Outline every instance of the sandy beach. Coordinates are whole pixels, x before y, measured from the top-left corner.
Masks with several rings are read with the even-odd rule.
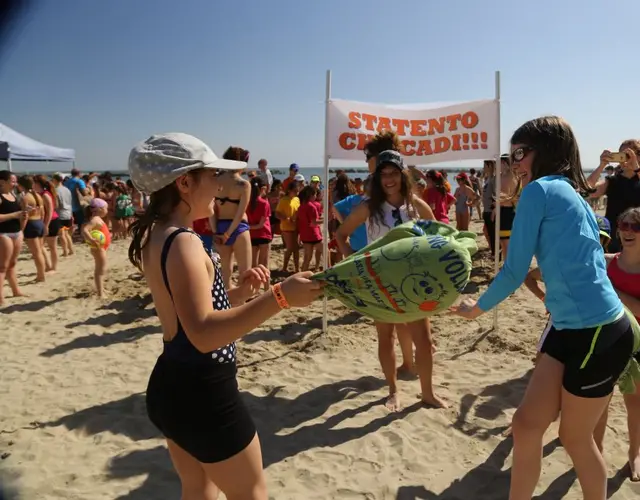
[[[382,403],[387,392],[378,361],[375,330],[371,321],[342,307],[337,301],[329,301],[329,334],[321,334],[322,301],[307,309],[282,312],[239,342],[239,382],[260,434],[270,499],[303,499],[478,500],[507,498],[512,440],[502,436],[527,384],[537,341],[546,321],[544,306],[523,287],[500,307],[499,332],[491,331],[492,314],[470,322],[450,316],[437,316],[433,321],[437,349],[435,375],[437,390],[452,405],[446,410],[427,409],[418,404],[419,382],[411,379],[401,382],[404,411],[390,414]],[[20,282],[28,297],[13,299],[0,312],[2,382],[0,386],[0,466],[5,476],[20,489],[25,500],[179,499],[180,487],[161,436],[146,418],[144,395],[148,378],[162,346],[160,329],[143,280],[126,258],[128,242],[116,241],[109,251],[108,299],[100,301],[92,295],[93,262],[85,245],[77,245],[77,256],[61,260],[60,269],[46,284],[34,284],[34,263],[24,255],[19,262]],[[640,484],[631,484],[626,478],[627,435],[626,418],[620,394],[615,394],[605,442],[605,457],[608,463],[610,499],[625,500],[640,498]],[[569,458],[557,439],[557,423],[547,433],[543,470],[536,498],[551,500],[581,498]],[[467,292],[476,295],[491,280],[493,266],[477,221],[472,224],[481,245]],[[271,268],[281,265],[282,246],[277,238]]]

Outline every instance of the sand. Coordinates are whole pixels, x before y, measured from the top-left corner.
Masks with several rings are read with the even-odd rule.
[[[321,301],[306,309],[283,312],[239,342],[239,382],[261,437],[270,499],[499,499],[507,497],[512,441],[501,437],[525,390],[537,339],[545,323],[544,307],[529,292],[522,288],[500,307],[500,332],[490,332],[491,314],[471,322],[444,315],[432,320],[437,344],[435,379],[438,392],[452,404],[448,410],[427,409],[418,404],[419,381],[401,381],[404,412],[390,414],[382,404],[386,391],[376,353],[376,337],[372,322],[330,300],[330,333],[321,334]],[[29,298],[10,299],[0,315],[2,341],[0,399],[0,463],[4,478],[21,490],[24,499],[134,499],[179,499],[179,485],[161,437],[145,416],[144,394],[149,374],[162,347],[160,330],[143,281],[126,259],[127,242],[115,242],[110,250],[109,299],[101,301],[92,295],[92,261],[85,246],[79,246],[77,256],[62,260],[59,272],[45,284],[34,284],[34,265],[25,255],[19,262],[20,281]],[[640,487],[625,479],[627,441],[624,406],[616,393],[605,443],[612,499],[620,500],[638,498]],[[542,476],[536,494],[542,499],[581,498],[570,460],[557,439],[557,425],[547,433]],[[492,264],[485,249],[478,254],[469,293],[477,294],[489,281]],[[281,264],[282,246],[274,243],[274,266]]]

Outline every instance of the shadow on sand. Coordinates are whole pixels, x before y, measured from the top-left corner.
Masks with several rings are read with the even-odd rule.
[[[486,387],[478,394],[465,394],[461,399],[459,415],[452,426],[467,435],[484,440],[502,434],[509,426],[505,426],[488,429],[470,425],[467,421],[467,417],[476,401],[481,398],[489,398],[477,405],[475,412],[476,416],[485,420],[495,420],[504,414],[504,410],[517,408],[521,401],[532,373],[532,368],[520,377]]]
[[[293,399],[277,397],[282,387],[275,388],[267,396],[256,396],[247,392],[243,393],[243,398],[256,423],[262,444],[264,467],[268,466],[313,448],[338,446],[346,442],[361,438],[422,407],[419,402],[396,413],[388,413],[364,426],[344,427],[345,421],[376,406],[383,404],[383,398],[368,402],[356,408],[344,410],[317,423],[303,425],[323,415],[331,406],[345,399],[352,399],[366,393],[378,390],[385,385],[383,380],[373,377],[362,377],[354,380],[347,380],[319,386]],[[124,435],[136,441],[162,437],[146,416],[145,394],[135,394],[123,399],[88,408],[53,421],[39,424],[39,427],[64,426],[68,429],[91,435],[107,432]],[[146,500],[150,498],[171,498],[179,496],[179,484],[164,446],[159,446],[148,450],[138,450],[114,457],[109,464],[109,477],[120,478],[147,475],[145,482],[138,488],[118,498],[132,500]],[[284,435],[279,435],[281,430],[300,427]]]
[[[513,442],[511,436],[500,442],[485,461],[471,470],[461,478],[456,480],[439,495],[421,486],[403,486],[398,489],[396,500],[468,500],[472,498],[476,500],[495,500],[508,498],[510,479],[510,469],[502,471],[507,458],[513,449]],[[549,456],[560,444],[557,439],[545,446],[543,452],[544,456]],[[546,494],[534,498],[549,500],[559,500],[564,494],[559,495],[559,485],[555,485],[556,490],[551,497]],[[570,482],[562,483],[567,492],[573,483],[573,478]]]
[[[40,356],[47,357],[51,357],[79,349],[91,349],[110,346],[117,344],[133,342],[148,335],[162,333],[161,327],[157,325],[145,325],[131,328],[112,333],[99,334],[91,334],[77,338],[67,343],[43,351]]]
[[[63,301],[67,298],[60,296],[50,300],[41,300],[24,303],[20,304],[16,304],[10,305],[0,309],[0,313],[9,314],[20,312],[38,312],[45,308]]]

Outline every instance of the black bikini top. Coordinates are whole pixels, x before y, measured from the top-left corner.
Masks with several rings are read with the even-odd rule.
[[[217,200],[220,204],[224,204],[227,202],[228,202],[240,205],[240,199],[234,199],[226,197],[221,197],[223,198],[216,198],[216,202]]]

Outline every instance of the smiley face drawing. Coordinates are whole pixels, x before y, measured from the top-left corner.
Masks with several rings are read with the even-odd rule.
[[[400,288],[401,293],[408,302],[418,305],[419,309],[426,312],[434,311],[440,305],[440,299],[447,293],[442,284],[432,275],[427,272],[409,274],[402,281]]]

